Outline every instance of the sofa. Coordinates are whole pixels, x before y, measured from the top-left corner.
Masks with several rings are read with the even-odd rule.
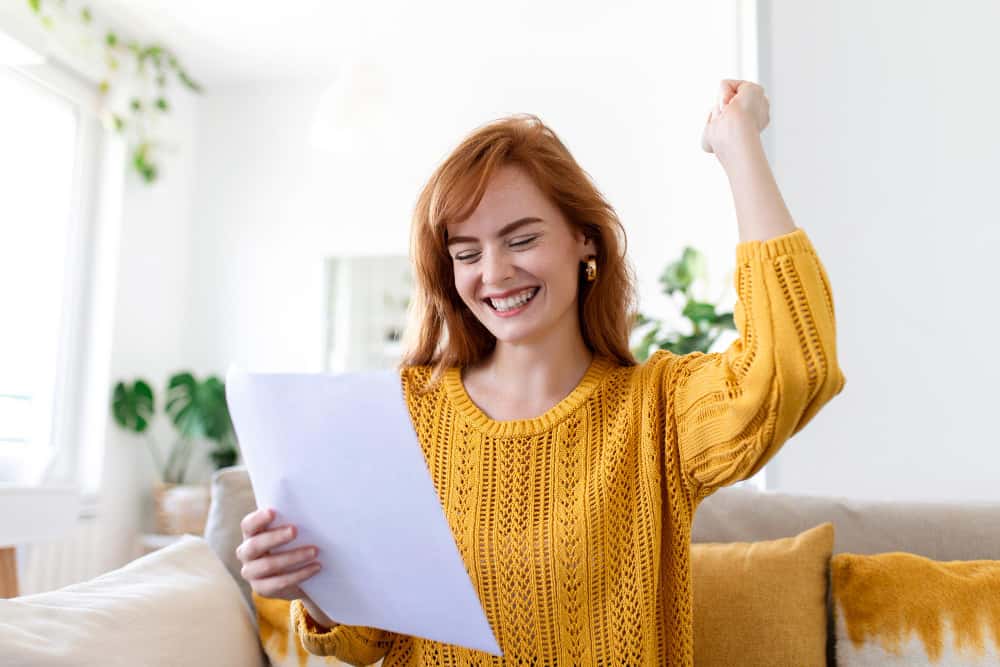
[[[828,521],[834,525],[833,553],[876,554],[890,552],[907,552],[938,561],[1000,559],[1000,503],[882,502],[764,492],[742,487],[722,489],[705,500],[697,510],[692,532],[692,543],[750,543],[788,538]],[[254,500],[245,469],[231,468],[217,472],[213,480],[213,499],[205,535],[206,540],[241,587],[248,602],[252,604],[249,586],[239,576],[240,564],[233,552],[240,541],[239,520],[254,508]],[[835,665],[835,645],[832,601],[828,599],[826,650],[828,664]]]
[[[759,544],[781,544],[825,524],[833,525],[823,562],[821,589],[825,591],[831,554],[869,554],[905,552],[936,561],[1000,560],[1000,503],[946,503],[876,502],[764,492],[746,488],[727,488],[707,498],[697,510],[692,536],[693,550],[718,546],[747,545],[737,558],[747,563]],[[220,588],[209,597],[210,610],[189,604],[183,621],[167,621],[190,626],[182,631],[174,627],[174,636],[190,648],[195,625],[204,635],[205,646],[212,647],[212,638],[230,651],[196,664],[340,664],[335,660],[303,655],[292,647],[264,652],[257,637],[257,620],[250,588],[240,576],[235,550],[241,539],[240,520],[256,506],[246,469],[235,467],[216,471],[212,481],[212,502],[203,538],[186,537],[179,549],[186,549],[186,561],[199,562],[197,574],[179,571],[174,589],[204,590],[209,583]],[[33,609],[44,608],[46,614],[73,597],[51,598],[44,594],[17,599],[0,608],[0,655],[28,655],[30,639],[48,632],[59,634],[59,629],[18,626],[11,619],[29,617]],[[159,640],[140,636],[131,650],[140,650],[143,641],[150,652],[143,664],[192,664],[188,653],[183,661],[171,652],[169,635],[163,634],[164,622],[150,619],[151,633],[160,632]],[[167,566],[156,563],[159,551],[104,577],[104,588],[121,586],[121,572],[126,572],[126,585],[150,586],[150,576]],[[837,665],[833,603],[828,595],[820,611],[825,617],[817,639],[823,643],[823,655],[816,664]],[[25,664],[88,664],[83,658],[75,662],[67,656],[80,654],[86,640],[83,632],[74,645]],[[139,632],[144,614],[157,613],[131,610],[129,618],[115,618],[105,612],[100,623],[113,623],[128,638],[130,626]],[[102,577],[74,589],[94,600],[101,589]],[[740,633],[730,618],[720,635],[731,640]],[[725,586],[762,585],[738,574]],[[747,631],[767,645],[767,627],[757,627]],[[778,589],[795,580],[791,572],[781,572]],[[116,587],[111,600],[134,599],[138,594],[125,595]],[[806,613],[798,608],[785,610],[791,619]],[[937,663],[942,664],[995,664],[988,655],[985,662]],[[104,627],[93,626],[90,634],[106,634]],[[846,664],[886,664],[882,659]],[[153,641],[164,641],[165,648],[153,651]],[[779,657],[769,664],[805,664],[809,661],[783,663]],[[757,664],[748,657],[732,664]],[[101,664],[129,664],[106,659]],[[751,619],[737,619],[734,623],[755,622]],[[694,582],[698,598],[698,577]],[[915,664],[904,660],[894,664]]]

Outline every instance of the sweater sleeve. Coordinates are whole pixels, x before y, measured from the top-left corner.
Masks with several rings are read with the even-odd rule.
[[[695,353],[676,358],[672,370],[663,375],[673,396],[673,418],[668,421],[668,428],[676,428],[675,437],[682,469],[698,501],[719,487],[750,477],[769,461],[785,441],[803,428],[846,384],[837,360],[834,305],[827,274],[804,230],[800,229],[765,241],[742,242],[737,247],[736,287],[738,298],[733,317],[740,336],[723,353]]]
[[[349,665],[366,666],[378,662],[388,651],[397,635],[388,631],[359,626],[338,625],[323,633],[312,621],[300,600],[291,601],[265,598],[253,593],[253,599],[257,613],[258,627],[262,646],[272,664],[286,664],[287,656],[294,655],[301,666],[314,664],[308,656],[333,656]]]
[[[300,600],[294,600],[291,606],[292,625],[302,645],[313,655],[334,656],[343,661],[356,666],[365,666],[377,662],[387,653],[392,643],[393,633],[380,629],[358,626],[338,625],[324,632],[319,630],[312,622]]]

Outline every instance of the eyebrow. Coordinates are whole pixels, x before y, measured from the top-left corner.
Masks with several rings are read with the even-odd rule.
[[[509,223],[500,229],[497,236],[502,237],[527,224],[544,221],[540,218],[534,217],[525,217]],[[447,230],[445,230],[446,236],[446,245],[449,246],[456,243],[471,242],[477,242],[477,238],[466,236],[447,237]]]

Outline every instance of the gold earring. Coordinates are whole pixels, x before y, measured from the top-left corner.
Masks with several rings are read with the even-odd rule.
[[[586,280],[589,282],[594,282],[597,277],[597,263],[595,257],[591,257],[587,259],[585,271],[586,271]]]

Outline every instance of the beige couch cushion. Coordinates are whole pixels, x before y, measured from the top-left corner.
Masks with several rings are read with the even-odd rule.
[[[265,665],[250,612],[230,576],[203,539],[187,535],[173,544],[94,579],[51,592],[0,601],[0,664],[24,667],[59,665],[71,666],[198,665]]]
[[[836,532],[834,553],[845,552],[869,554],[896,551],[910,552],[937,560],[957,560],[1000,559],[1000,503],[973,502],[951,503],[863,501],[840,498],[785,494],[742,488],[727,488],[720,490],[702,502],[695,515],[692,536],[694,542],[758,541],[790,536],[824,522],[833,522]]]

